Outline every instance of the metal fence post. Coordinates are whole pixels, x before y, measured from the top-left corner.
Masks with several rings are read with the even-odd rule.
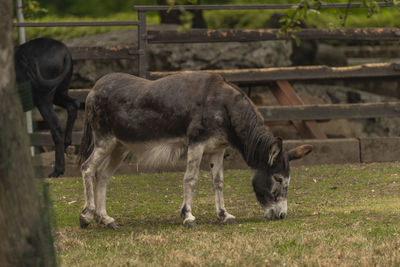
[[[17,13],[17,18],[18,22],[24,22],[23,5],[22,0],[18,0],[16,1],[17,5],[16,11]],[[33,133],[33,126],[32,111],[30,110],[25,113],[26,115],[27,131],[29,134]],[[19,44],[22,44],[26,42],[25,28],[23,27],[18,27]],[[30,148],[31,152],[31,155],[34,156],[35,154],[35,149],[32,145]]]
[[[139,10],[138,13],[138,19],[139,23],[138,30],[138,43],[139,55],[138,68],[139,76],[145,78],[146,78],[147,74],[147,58],[146,54],[147,44],[147,38],[146,17],[146,11]]]

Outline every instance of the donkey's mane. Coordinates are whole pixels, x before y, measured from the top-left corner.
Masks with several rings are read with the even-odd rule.
[[[233,145],[240,151],[244,159],[249,166],[255,168],[265,168],[267,165],[270,149],[273,139],[273,137],[266,126],[264,125],[262,116],[256,109],[254,105],[251,101],[239,87],[234,84],[226,82],[231,86],[240,92],[243,97],[239,100],[241,105],[234,105],[239,106],[244,109],[234,113],[233,112],[229,112],[231,116],[231,121],[235,134],[232,141]]]

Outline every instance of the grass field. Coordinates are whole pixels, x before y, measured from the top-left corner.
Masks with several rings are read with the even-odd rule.
[[[326,166],[293,168],[291,187],[289,191],[288,218],[277,221],[265,221],[252,191],[249,171],[225,171],[225,198],[228,211],[237,216],[237,225],[221,225],[214,214],[213,193],[208,172],[202,172],[194,200],[193,210],[199,224],[196,229],[188,229],[183,226],[179,214],[182,197],[182,173],[162,173],[118,176],[111,179],[108,194],[108,211],[120,226],[118,231],[109,230],[94,223],[84,230],[79,227],[78,217],[83,205],[83,191],[81,178],[49,179],[56,224],[55,231],[56,244],[62,266],[285,266],[400,266],[400,163],[387,163],[383,164]]]

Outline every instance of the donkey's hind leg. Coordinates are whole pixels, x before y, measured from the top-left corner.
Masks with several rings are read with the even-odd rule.
[[[80,215],[80,224],[82,228],[86,228],[93,219],[95,212],[95,206],[93,186],[93,182],[96,177],[96,173],[98,168],[106,159],[109,156],[116,144],[113,138],[106,138],[108,139],[96,140],[95,139],[93,151],[87,160],[81,166],[84,187],[85,201],[84,209],[82,211]]]
[[[64,147],[66,150],[68,146],[71,145],[72,141],[72,134],[73,126],[77,117],[78,112],[79,104],[76,100],[70,97],[69,96],[67,91],[68,89],[68,81],[60,85],[60,86],[57,90],[55,94],[54,100],[54,104],[66,109],[67,113],[67,121],[65,130],[64,143]],[[62,90],[59,92],[58,90]]]
[[[117,226],[114,219],[107,215],[106,206],[106,197],[107,185],[110,178],[118,167],[127,154],[128,152],[122,144],[118,143],[112,151],[109,157],[105,161],[103,165],[97,171],[96,175],[95,198],[96,205],[95,218],[98,223],[103,224],[112,229],[116,230]]]
[[[191,145],[188,147],[186,171],[184,177],[184,181],[183,185],[184,189],[184,199],[183,204],[181,210],[181,217],[184,219],[183,224],[189,227],[195,227],[195,218],[192,214],[192,207],[191,209],[193,194],[194,190],[198,180],[200,165],[204,150],[204,144],[197,144],[195,145]]]
[[[225,149],[211,155],[210,160],[211,175],[215,197],[215,203],[216,213],[219,219],[221,219],[223,223],[235,223],[235,217],[227,212],[224,205],[223,188],[224,179],[223,174],[223,162]]]

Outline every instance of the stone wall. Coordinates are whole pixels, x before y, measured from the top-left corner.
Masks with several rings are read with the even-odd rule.
[[[254,68],[277,67],[287,66],[291,65],[290,56],[292,49],[291,43],[284,41],[261,41],[257,42],[202,43],[188,44],[155,44],[149,45],[147,51],[149,71],[193,70],[220,69],[233,69]],[[112,72],[124,72],[133,74],[137,74],[138,70],[138,62],[136,57],[132,60],[80,60],[74,61],[74,72],[70,88],[88,88],[92,87],[96,80],[105,74]],[[136,45],[137,36],[136,29],[119,31],[79,38],[64,41],[69,47],[78,46],[84,46],[88,47],[95,46]]]

